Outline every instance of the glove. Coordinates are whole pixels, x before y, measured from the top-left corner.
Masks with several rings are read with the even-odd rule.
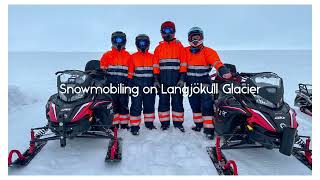
[[[186,73],[181,73],[180,78],[180,79],[177,84],[176,86],[180,87],[181,88],[184,86],[186,77]]]
[[[218,70],[219,76],[225,79],[229,79],[233,76],[232,75],[229,69],[224,66],[220,67]]]
[[[157,87],[155,88],[160,89],[160,87],[159,76],[155,74],[154,75],[154,87]]]

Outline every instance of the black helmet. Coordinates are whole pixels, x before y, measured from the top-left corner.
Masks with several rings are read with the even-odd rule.
[[[113,32],[111,36],[111,40],[112,46],[113,47],[119,50],[124,49],[126,44],[126,34],[120,31],[115,31],[117,32]]]
[[[100,68],[100,61],[98,60],[91,60],[87,62],[85,66],[85,71],[90,71],[99,70]]]
[[[144,53],[145,52],[149,49],[150,44],[150,40],[148,36],[145,34],[140,34],[136,37],[135,42],[136,46],[138,50]]]

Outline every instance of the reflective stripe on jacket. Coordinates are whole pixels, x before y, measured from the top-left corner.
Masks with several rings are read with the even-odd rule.
[[[187,67],[185,51],[183,46],[180,41],[176,40],[174,40],[169,42],[163,41],[159,43],[159,44],[156,48],[154,53],[155,61],[153,68],[154,74],[159,74],[160,76],[160,82],[168,86],[176,85],[180,77],[180,73],[184,73],[187,71]]]
[[[118,84],[121,83],[125,84],[127,83],[128,69],[130,57],[131,57],[129,53],[124,49],[123,49],[119,51],[115,48],[112,48],[112,50],[107,52],[101,57],[100,62],[100,67],[107,70],[107,82]]]
[[[190,46],[185,48],[187,63],[187,82],[190,83],[211,83],[210,79],[209,74],[212,68],[215,68],[217,71],[222,65],[223,67],[223,64],[220,60],[219,56],[216,51],[208,47],[204,46],[199,53],[191,53],[189,49],[190,49]]]
[[[132,54],[129,65],[128,76],[128,78],[133,79],[134,84],[138,86],[149,86],[153,85],[153,74],[154,58],[153,54],[152,54],[148,52],[144,53],[140,52],[135,52],[137,53]]]

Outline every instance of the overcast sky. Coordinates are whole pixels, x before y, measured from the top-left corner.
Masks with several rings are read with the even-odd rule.
[[[277,6],[258,6],[236,5],[232,6],[228,5],[224,6],[218,5],[192,6],[136,6],[117,6],[113,5],[77,6],[73,5],[49,6],[35,6],[9,5],[9,51],[103,51],[111,47],[110,38],[111,32],[119,30],[123,31],[127,34],[128,42],[127,47],[130,51],[134,49],[134,39],[137,34],[145,33],[151,36],[151,50],[155,47],[161,39],[160,32],[160,26],[163,21],[170,20],[175,22],[177,31],[176,35],[178,39],[182,41],[184,45],[187,45],[187,32],[191,27],[196,26],[203,28],[205,35],[205,44],[219,50],[224,49],[311,49],[311,39],[312,14],[310,5],[291,6],[287,5]]]

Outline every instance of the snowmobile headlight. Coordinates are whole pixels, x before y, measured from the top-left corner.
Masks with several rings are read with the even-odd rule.
[[[272,108],[276,108],[276,105],[264,98],[259,95],[256,95],[254,96],[256,100],[256,103],[266,106]]]

